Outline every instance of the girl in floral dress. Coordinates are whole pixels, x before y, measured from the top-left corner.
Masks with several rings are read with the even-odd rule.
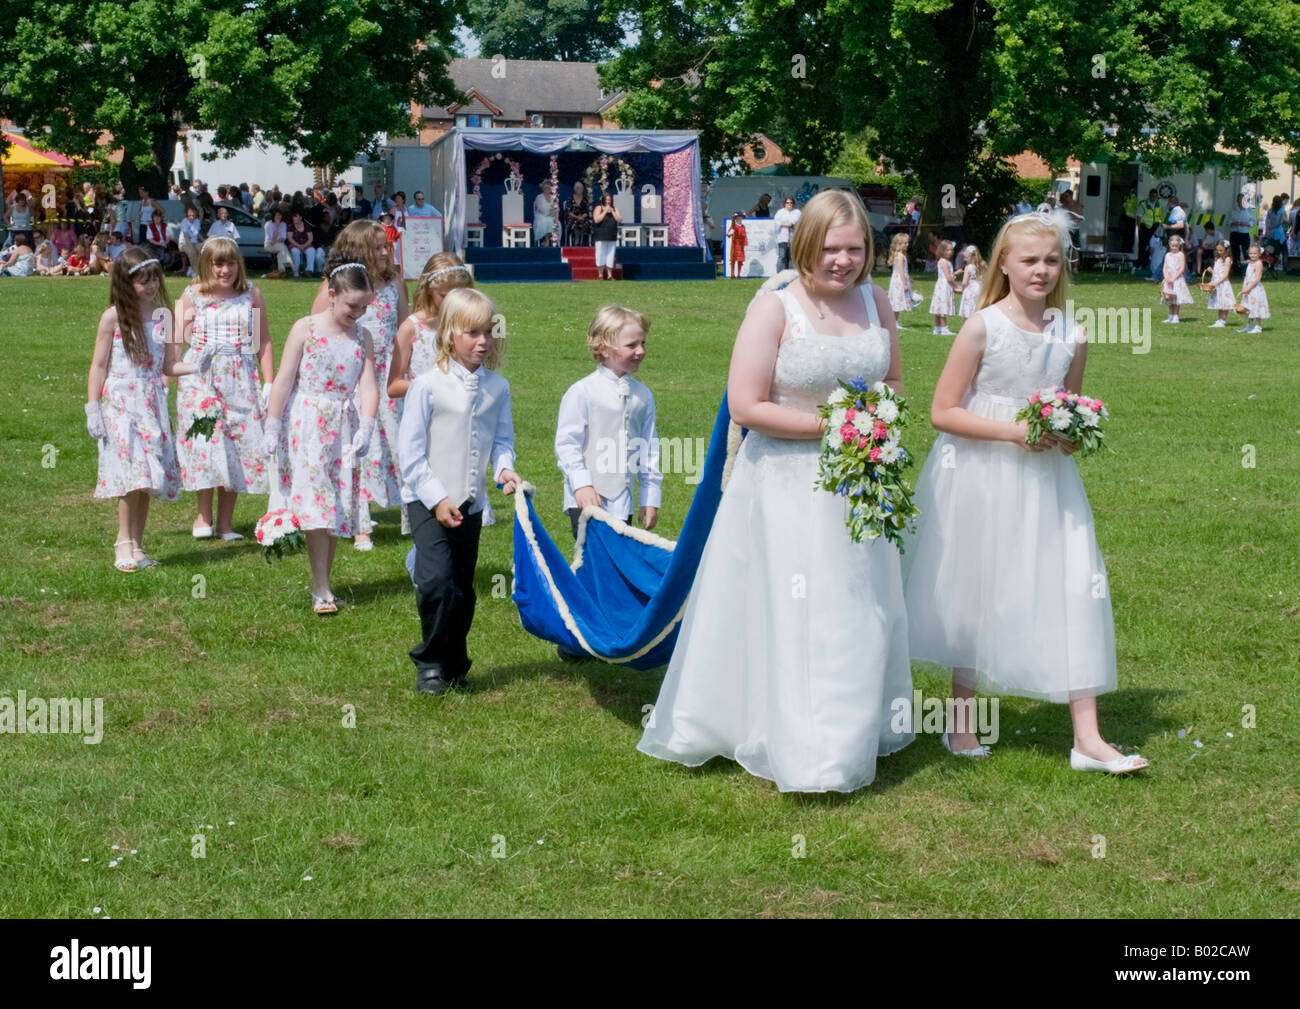
[[[209,346],[215,357],[208,373],[179,379],[177,403],[178,453],[183,489],[197,492],[197,515],[191,530],[196,539],[214,536],[213,489],[218,489],[215,534],[224,541],[243,538],[231,528],[238,493],[268,493],[266,463],[260,452],[265,417],[259,390],[259,374],[268,387],[273,378],[273,350],[267,334],[267,312],[262,294],[248,282],[242,257],[234,240],[217,237],[204,242],[199,256],[198,282],[186,290],[176,305],[178,332],[189,347],[183,360],[194,361]],[[210,435],[188,433],[196,418],[215,409],[220,415]]]
[[[947,317],[955,314],[954,297],[954,280],[952,260],[955,244],[949,240],[944,240],[939,243],[937,251],[936,284],[929,309],[935,320],[933,333],[937,335],[955,335],[947,328]]]
[[[1263,265],[1260,245],[1252,244],[1248,248],[1249,263],[1246,269],[1241,295],[1241,305],[1247,309],[1247,325],[1240,332],[1256,334],[1262,332],[1261,320],[1270,317],[1269,303],[1262,282]]]
[[[1207,307],[1218,311],[1217,320],[1210,324],[1210,328],[1225,328],[1228,314],[1234,308],[1235,300],[1230,279],[1232,263],[1229,242],[1220,240],[1215,247],[1215,256],[1209,283],[1214,285],[1207,300]]]
[[[1168,306],[1169,315],[1163,322],[1176,324],[1180,322],[1179,313],[1182,305],[1194,303],[1185,278],[1186,260],[1181,237],[1174,236],[1169,239],[1169,250],[1164,260],[1162,271],[1163,280],[1161,292],[1162,301]]]
[[[914,298],[910,282],[907,261],[910,238],[906,232],[896,232],[891,241],[889,255],[891,274],[888,290],[890,306],[893,311],[896,328],[907,328],[901,326],[900,313],[910,311],[918,299]]]
[[[328,583],[338,536],[353,537],[358,530],[364,492],[363,469],[374,430],[378,402],[373,351],[368,330],[360,324],[374,296],[373,284],[363,263],[343,257],[335,249],[327,262],[327,309],[297,321],[286,340],[279,372],[272,388],[262,448],[264,456],[277,458],[279,491],[305,531],[312,576],[313,609],[318,614],[337,613],[337,602]]]
[[[163,375],[187,375],[211,366],[211,354],[189,363],[178,361],[178,345],[170,340],[172,318],[167,302],[161,263],[143,248],[131,247],[121,253],[112,270],[110,304],[99,320],[85,406],[87,431],[98,443],[98,476],[95,498],[118,498],[118,531],[115,545],[115,568],[128,573],[157,563],[142,550],[143,533],[151,496],[175,501],[179,492],[179,477]]]
[[[364,264],[375,288],[373,300],[360,324],[369,330],[373,348],[379,401],[374,440],[369,457],[364,461],[364,498],[354,546],[358,550],[372,550],[370,509],[401,506],[401,480],[396,448],[398,417],[396,402],[387,391],[390,363],[399,327],[409,314],[406,286],[400,270],[394,263],[384,228],[372,219],[351,222],[336,239],[333,248],[339,255]],[[323,311],[328,301],[328,283],[324,281],[312,307],[314,313]]]

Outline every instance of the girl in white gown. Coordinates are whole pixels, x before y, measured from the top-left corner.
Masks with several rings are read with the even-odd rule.
[[[1116,688],[1115,640],[1105,565],[1096,541],[1092,513],[1068,443],[1049,434],[1035,446],[1026,445],[1026,422],[1013,419],[1035,390],[1060,386],[1080,392],[1086,358],[1086,335],[1060,314],[1066,299],[1063,222],[1036,212],[1011,219],[997,235],[979,310],[959,331],[935,390],[930,420],[941,431],[919,476],[914,499],[922,516],[908,548],[907,602],[912,658],[953,667],[954,696],[972,698],[975,688],[1069,704],[1074,731],[1071,767],[1124,773],[1147,766],[1138,755],[1123,756],[1099,736],[1095,696]],[[989,755],[959,717],[942,742],[952,753],[976,758]],[[1059,328],[1050,326],[1049,307],[1058,310]]]
[[[665,681],[638,750],[693,767],[723,755],[788,792],[850,792],[873,782],[877,759],[911,742],[910,718],[894,720],[898,702],[910,707],[912,690],[899,558],[896,547],[882,540],[853,544],[846,529],[844,500],[815,487],[823,423],[816,410],[844,379],[901,386],[901,364],[887,295],[869,282],[870,230],[860,203],[851,194],[828,190],[809,202],[794,233],[790,252],[801,277],[782,292],[756,297],[737,336],[727,387],[732,420],[749,429],[737,456],[697,572]]]

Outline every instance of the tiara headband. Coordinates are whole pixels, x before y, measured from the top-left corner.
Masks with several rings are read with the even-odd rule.
[[[1008,225],[1028,221],[1034,221],[1045,225],[1058,232],[1063,246],[1069,250],[1075,247],[1070,234],[1075,225],[1070,212],[1058,207],[1049,211],[1040,210],[1018,215],[1010,219]]]
[[[330,271],[329,276],[332,280],[333,276],[343,270],[354,268],[358,269],[365,270],[364,264],[357,262],[348,262],[339,265]]]
[[[151,265],[161,266],[160,261],[156,258],[149,258],[128,269],[128,275],[133,275],[140,270]]]
[[[440,276],[445,274],[458,273],[470,274],[468,267],[463,265],[455,265],[437,269],[427,276],[424,282],[426,285],[430,284]]]

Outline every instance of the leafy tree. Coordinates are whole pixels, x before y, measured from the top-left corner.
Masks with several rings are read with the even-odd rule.
[[[156,195],[164,192],[180,130],[185,126],[213,130],[215,147],[229,151],[245,147],[259,137],[301,153],[309,163],[340,166],[374,143],[378,133],[411,133],[409,102],[454,101],[456,90],[447,76],[448,45],[464,0],[410,0],[400,5],[381,0],[133,0],[43,0],[38,4],[4,4],[0,9],[0,66],[5,66],[5,86],[0,91],[0,113],[31,129],[48,129],[48,143],[71,156],[95,156],[103,131],[124,151],[121,176],[128,193],[143,185]]]
[[[623,31],[617,18],[602,16],[603,0],[540,0],[534,3],[523,0],[468,0],[467,24],[479,42],[481,55],[485,57],[500,54],[511,59],[554,60],[594,62],[609,56],[622,38]]]
[[[1001,159],[1031,149],[1059,168],[1070,157],[1142,157],[1156,173],[1200,169],[1227,147],[1228,163],[1256,176],[1270,175],[1264,141],[1300,150],[1300,5],[1263,0],[1169,0],[1155,7],[1144,0],[687,0],[606,0],[608,12],[628,16],[637,42],[601,69],[606,86],[629,90],[616,115],[627,126],[699,129],[705,157],[731,153],[751,135],[764,132],[790,154],[795,172],[821,172],[838,156],[844,137],[870,127],[881,154],[901,173],[914,173],[924,185],[928,220],[936,221],[946,195],[994,221],[1018,184]]]

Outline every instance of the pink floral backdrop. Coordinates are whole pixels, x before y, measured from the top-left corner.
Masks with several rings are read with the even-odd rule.
[[[664,221],[668,228],[668,241],[670,246],[694,246],[696,242],[694,227],[694,193],[691,183],[692,149],[688,147],[664,155],[663,166],[663,195]]]

